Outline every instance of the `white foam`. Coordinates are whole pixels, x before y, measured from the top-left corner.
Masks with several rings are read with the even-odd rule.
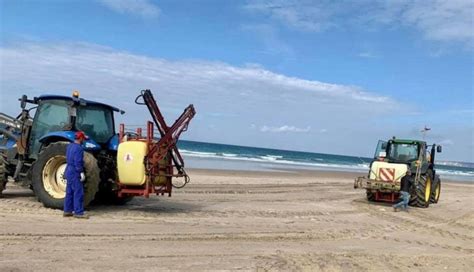
[[[283,156],[282,156],[267,155],[263,156],[260,156],[261,159],[270,161],[274,162],[272,161],[276,161],[283,158]]]
[[[257,162],[260,163],[278,165],[283,165],[299,167],[305,167],[319,169],[351,170],[356,171],[368,171],[369,167],[369,163],[347,164],[327,163],[323,163],[324,159],[315,159],[319,162],[306,162],[286,160],[282,156],[274,155],[268,155],[252,157],[231,153],[220,153],[208,152],[192,151],[183,149],[179,149],[184,156],[199,158],[210,159],[219,159],[235,161]],[[468,177],[474,179],[474,171],[461,171],[438,169],[437,172],[442,175],[457,176]]]
[[[243,157],[236,154],[227,154],[227,157],[223,154],[208,152],[202,152],[192,151],[181,149],[181,153],[185,156],[203,158],[209,158],[229,160],[244,161],[275,164],[280,164],[294,166],[301,166],[321,168],[347,169],[352,170],[363,170],[368,169],[368,164],[363,164],[349,165],[325,163],[307,162],[300,162],[296,161],[282,160],[283,156],[268,155],[256,157]]]

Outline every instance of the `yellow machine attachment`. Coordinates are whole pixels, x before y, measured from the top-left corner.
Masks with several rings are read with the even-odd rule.
[[[140,141],[126,141],[119,144],[118,150],[117,163],[118,173],[120,182],[124,185],[133,186],[142,186],[146,181],[145,157],[148,152],[147,143]],[[159,175],[155,177],[151,180],[153,184],[157,186],[165,184],[168,178],[167,174],[166,167],[170,162],[169,156],[165,156],[159,163],[164,167],[159,170]]]
[[[372,163],[369,179],[378,181],[387,182],[395,182],[399,183],[402,177],[404,177],[409,167],[405,164],[401,164],[391,163],[380,161],[376,161]]]
[[[125,185],[136,186],[140,186],[144,184],[146,180],[146,174],[144,161],[146,156],[148,152],[147,143],[140,141],[127,141],[119,144],[118,149],[117,162],[118,174],[120,182]]]

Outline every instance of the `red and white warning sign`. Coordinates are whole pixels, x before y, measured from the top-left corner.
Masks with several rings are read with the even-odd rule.
[[[384,181],[393,182],[395,178],[395,168],[379,168],[379,176],[382,181]]]

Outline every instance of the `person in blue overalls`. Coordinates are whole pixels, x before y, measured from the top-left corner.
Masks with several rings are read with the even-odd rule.
[[[401,209],[408,212],[408,207],[410,199],[410,190],[413,184],[413,178],[412,178],[410,169],[409,168],[405,176],[401,179],[400,198],[400,202],[392,206],[395,212],[397,212]]]
[[[66,160],[67,166],[65,172],[65,176],[67,181],[66,190],[66,194],[64,204],[64,211],[63,216],[66,217],[73,216],[76,218],[88,219],[88,216],[84,214],[84,207],[83,203],[84,199],[84,192],[83,181],[85,180],[84,169],[84,159],[83,161],[84,151],[82,145],[83,142],[86,138],[85,134],[81,131],[77,131],[75,134],[75,141],[69,144],[66,151]]]

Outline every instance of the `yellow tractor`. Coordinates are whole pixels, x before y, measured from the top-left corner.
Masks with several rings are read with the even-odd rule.
[[[368,175],[356,178],[354,184],[354,188],[366,189],[367,200],[372,201],[376,201],[395,202],[399,197],[401,179],[408,174],[412,181],[412,185],[410,189],[410,205],[418,207],[427,207],[432,203],[437,203],[439,199],[441,191],[441,180],[435,169],[435,152],[442,152],[442,147],[435,144],[428,146],[426,141],[397,139],[394,137],[388,141],[379,141],[373,160],[370,164],[370,169]]]

